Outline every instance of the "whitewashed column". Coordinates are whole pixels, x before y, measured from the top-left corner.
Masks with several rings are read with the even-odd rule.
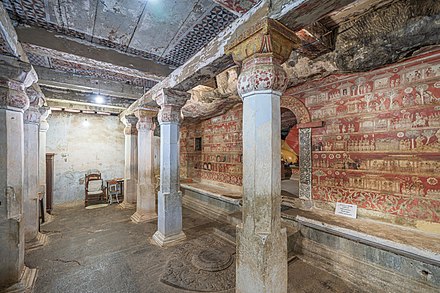
[[[123,202],[119,206],[122,208],[127,208],[134,209],[136,205],[137,195],[138,171],[138,148],[137,144],[138,136],[138,132],[136,126],[138,119],[133,115],[128,115],[124,117],[123,121],[125,125],[124,131],[125,137],[125,155],[124,190],[124,198]]]
[[[137,125],[138,135],[138,178],[137,197],[136,212],[131,216],[131,220],[136,223],[145,222],[149,222],[157,219],[156,204],[155,179],[154,174],[154,140],[153,142],[155,125],[152,118],[157,115],[157,111],[139,110],[134,113],[138,119]]]
[[[158,194],[158,229],[153,236],[153,240],[160,246],[166,246],[185,239],[186,237],[182,229],[182,195],[180,189],[179,167],[180,163],[179,156],[180,152],[179,145],[179,135],[180,123],[182,119],[181,109],[190,97],[190,94],[170,89],[163,89],[154,99],[160,107],[158,118],[160,126],[160,190]]]
[[[11,57],[0,56],[0,203],[0,291],[5,288],[10,291],[33,283],[36,277],[36,270],[30,270],[24,266],[24,245],[25,241],[24,234],[23,201],[24,161],[24,138],[23,113],[29,106],[29,101],[24,89],[36,80],[36,75],[30,64],[21,62]]]
[[[281,65],[288,57],[293,48],[292,40],[296,39],[294,34],[281,24],[269,19],[263,19],[257,29],[237,36],[237,41],[232,41],[228,48],[237,63],[242,63],[242,69],[238,81],[238,91],[243,101],[243,196],[242,223],[237,226],[236,293],[287,293],[287,238],[285,228],[281,228],[281,167],[280,163],[281,149],[281,137],[280,98],[287,85],[287,76]]]
[[[47,132],[49,128],[49,123],[46,121],[51,112],[49,106],[40,106],[40,111],[41,117],[40,115],[39,136],[39,146],[38,150],[39,166],[39,176],[38,174],[39,182],[39,191],[43,197],[43,205],[44,213],[46,214],[46,152],[47,136]],[[45,220],[48,217],[45,215]]]
[[[30,106],[24,113],[24,188],[23,192],[24,198],[24,212],[26,249],[34,248],[44,245],[46,241],[45,235],[39,233],[39,180],[38,182],[39,161],[38,151],[39,145],[39,126],[40,118],[39,103],[42,95],[31,87],[26,90],[30,101]]]

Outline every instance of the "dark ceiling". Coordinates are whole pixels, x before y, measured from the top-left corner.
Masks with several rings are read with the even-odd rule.
[[[212,0],[3,0],[4,7],[16,24],[40,27],[59,34],[93,44],[110,48],[172,66],[176,67],[182,64],[211,40],[238,16]]]

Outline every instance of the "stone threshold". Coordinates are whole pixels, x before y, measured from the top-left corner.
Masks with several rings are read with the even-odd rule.
[[[407,227],[402,227],[387,223],[383,223],[367,219],[353,219],[345,217],[337,216],[327,211],[315,209],[308,210],[292,209],[282,211],[282,218],[286,221],[293,221],[301,225],[342,237],[411,258],[433,265],[440,266],[440,237],[438,236]]]

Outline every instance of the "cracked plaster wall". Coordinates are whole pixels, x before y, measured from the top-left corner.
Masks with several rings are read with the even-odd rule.
[[[47,152],[51,152],[55,153],[54,172],[54,203],[58,204],[66,202],[79,201],[84,201],[84,175],[88,169],[97,169],[101,171],[103,179],[105,180],[117,177],[121,179],[124,175],[124,126],[119,120],[118,116],[110,116],[83,114],[60,112],[54,112],[48,117],[48,122],[50,126],[47,135]],[[84,126],[85,118],[89,123],[89,127]]]

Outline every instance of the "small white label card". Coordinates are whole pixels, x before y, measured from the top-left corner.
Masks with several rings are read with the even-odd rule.
[[[348,204],[344,203],[337,202],[336,205],[335,214],[337,215],[346,216],[344,217],[356,218],[357,216],[357,205]]]

